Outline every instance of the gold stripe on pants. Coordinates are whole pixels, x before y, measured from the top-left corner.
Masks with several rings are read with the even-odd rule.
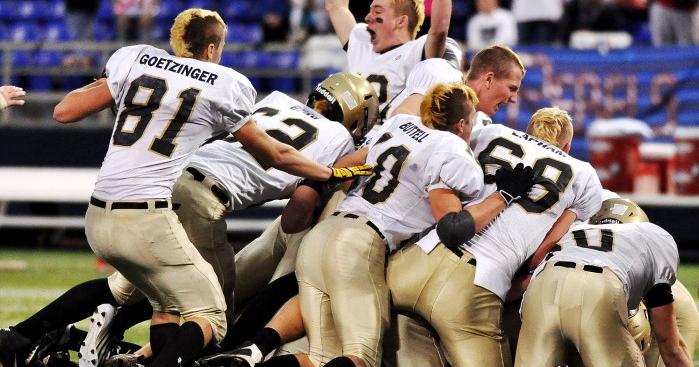
[[[314,365],[321,366],[333,358],[343,355],[352,355],[361,358],[368,367],[379,367],[381,358],[382,335],[389,322],[389,306],[388,293],[385,281],[385,258],[386,244],[377,232],[368,225],[365,218],[349,218],[341,216],[331,216],[317,224],[304,238],[299,249],[296,268],[302,314],[310,345],[309,356]]]
[[[471,264],[473,256],[466,251],[460,258],[440,243],[430,254],[426,254],[419,246],[414,245],[401,249],[389,258],[387,279],[394,307],[403,310],[416,313],[428,321],[437,332],[453,366],[511,366],[511,358],[500,327],[503,304],[502,300],[495,294],[474,284],[475,266]]]
[[[531,282],[525,294],[522,306],[522,328],[520,332],[515,367],[557,366],[565,362],[565,342],[571,342],[578,351],[585,366],[605,367],[644,366],[643,357],[633,338],[627,329],[628,317],[627,303],[623,285],[616,275],[608,268],[602,268],[602,273],[583,270],[583,264],[574,264],[575,268],[554,265],[566,262],[551,260],[547,263],[545,267]]]

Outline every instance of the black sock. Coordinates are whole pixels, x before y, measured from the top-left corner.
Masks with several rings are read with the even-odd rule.
[[[144,299],[132,305],[125,305],[121,307],[114,319],[111,328],[112,335],[123,335],[124,332],[131,327],[139,323],[147,320],[151,318],[153,310],[147,298]]]
[[[165,345],[170,343],[176,335],[179,329],[179,325],[176,323],[164,323],[150,326],[150,342],[152,351],[154,357],[157,357],[163,349]]]
[[[349,358],[345,356],[340,356],[342,357],[337,357],[329,361],[325,366],[326,367],[355,367],[355,365],[353,361]]]
[[[19,333],[34,341],[44,334],[53,330],[84,319],[90,316],[98,305],[106,303],[118,306],[109,288],[107,278],[92,280],[79,284],[72,288],[27,319],[16,325],[15,328]]]
[[[176,335],[168,344],[164,346],[160,354],[155,357],[149,367],[164,367],[189,366],[194,359],[204,347],[204,336],[200,327],[197,323],[189,321],[181,325]]]
[[[281,346],[281,338],[278,332],[270,327],[265,327],[258,332],[258,333],[251,341],[259,348],[263,356],[268,354],[275,349]]]
[[[244,342],[254,338],[258,331],[265,326],[274,315],[289,299],[298,294],[298,284],[294,272],[293,272],[274,281],[268,285],[256,296],[251,300],[248,303],[235,324],[229,328],[226,336],[220,344],[223,350],[228,350],[233,349]]]
[[[294,355],[283,355],[272,358],[268,361],[258,365],[261,367],[302,367]]]

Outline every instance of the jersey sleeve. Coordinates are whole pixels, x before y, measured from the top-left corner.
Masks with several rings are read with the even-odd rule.
[[[372,47],[371,45],[370,36],[368,32],[366,23],[357,23],[350,33],[346,48],[348,65],[354,65],[361,62],[363,57],[366,55],[367,49]]]
[[[249,121],[254,110],[256,91],[249,81],[245,80],[236,82],[235,86],[227,91],[227,99],[228,103],[224,103],[221,108],[222,120],[225,130],[234,133]]]
[[[147,46],[143,45],[137,45],[135,46],[131,46],[123,47],[114,52],[107,62],[105,68],[105,72],[107,79],[110,92],[114,100],[119,100],[120,94],[124,89],[124,84],[129,81],[127,77],[138,57]]]
[[[350,153],[355,151],[354,143],[352,137],[347,133],[345,134],[337,134],[332,140],[333,143],[329,153],[326,156],[327,162],[318,162],[327,166],[333,164],[340,158]],[[347,131],[343,129],[343,133]]]
[[[573,204],[569,209],[577,215],[577,219],[582,220],[587,220],[599,210],[602,200],[602,186],[594,168],[587,163],[583,162],[586,175],[579,185],[574,183],[575,197]]]
[[[426,165],[427,169],[426,179],[428,180],[427,185],[427,191],[443,188],[455,190],[459,194],[461,201],[467,202],[476,199],[484,187],[484,178],[482,170],[475,160],[468,152],[468,146],[465,144],[455,145],[454,149],[438,152],[429,156],[429,164]]]
[[[406,89],[409,94],[426,94],[430,88],[439,83],[459,82],[462,78],[461,72],[451,67],[445,59],[428,59],[417,64],[410,73],[406,82]]]
[[[648,246],[653,252],[653,285],[665,283],[671,285],[675,284],[679,257],[676,244],[672,236],[659,226],[652,224],[644,224],[653,228],[653,231],[647,231],[647,235],[642,237],[648,242]]]

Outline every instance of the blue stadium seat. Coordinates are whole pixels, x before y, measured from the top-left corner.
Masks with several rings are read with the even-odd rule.
[[[212,9],[216,9],[218,8],[218,4],[214,4],[214,2],[210,0],[188,0],[186,1],[185,2],[185,8],[195,8]]]
[[[172,25],[172,19],[162,19],[155,22],[152,27],[152,31],[151,35],[152,39],[162,41],[167,41],[169,38],[170,29]]]
[[[55,21],[47,24],[45,30],[45,36],[44,40],[52,42],[68,41],[73,38],[63,21]]]
[[[34,58],[33,65],[37,66],[54,67],[62,65],[63,53],[59,51],[40,50],[34,54]]]
[[[19,67],[26,67],[33,66],[33,61],[34,59],[32,55],[29,51],[23,51],[14,51],[12,54],[12,62],[14,66]]]
[[[47,3],[47,19],[54,20],[60,20],[64,18],[65,14],[65,5],[64,1],[58,0],[52,0]]]
[[[16,20],[16,15],[15,17],[16,9],[16,4],[12,1],[8,1],[2,0],[4,1],[0,1],[0,18],[7,20],[12,20],[12,21]]]
[[[99,20],[94,23],[93,33],[95,41],[110,41],[116,39],[116,30],[113,22],[109,21],[99,21]]]
[[[24,21],[26,22],[17,22],[10,27],[9,32],[9,40],[16,43],[35,41],[41,40],[39,36],[43,34],[42,27],[36,22]]]
[[[113,12],[112,3],[111,1],[101,1],[100,6],[97,13],[97,19],[100,20],[112,20],[116,17],[115,16]]]
[[[16,2],[15,15],[15,19],[22,20],[36,20],[41,18],[39,12],[41,7],[38,2],[30,1],[22,1],[17,3]]]
[[[269,52],[267,58],[271,67],[277,69],[294,69],[298,68],[300,56],[298,52],[294,51],[283,51],[279,52]],[[269,85],[271,89],[278,90],[284,92],[297,92],[299,84],[298,82],[298,78],[292,77],[277,77],[269,79]]]
[[[9,32],[8,28],[4,23],[0,22],[0,41],[4,41],[9,40]]]
[[[229,25],[229,28],[227,36],[227,42],[235,43],[254,44],[259,44],[262,40],[262,30],[260,25],[251,23],[250,24],[234,23]]]
[[[245,18],[247,14],[251,11],[251,7],[248,1],[244,0],[239,0],[237,1],[231,1],[226,4],[221,10],[221,16],[229,22],[233,21],[237,19],[241,19]]]
[[[179,1],[161,1],[159,7],[159,11],[155,18],[165,20],[171,22],[178,13],[184,9],[183,4]]]

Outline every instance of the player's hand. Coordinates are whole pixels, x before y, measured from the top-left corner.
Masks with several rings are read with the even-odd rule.
[[[22,88],[14,86],[7,85],[5,86],[0,86],[0,110],[3,110],[8,107],[12,106],[21,105],[25,104],[23,97],[27,94]]]
[[[370,176],[373,172],[373,166],[369,164],[358,166],[335,168],[337,167],[331,167],[332,173],[328,181],[329,182],[334,183],[353,179],[360,176]]]
[[[519,163],[512,170],[501,168],[496,171],[494,177],[498,192],[500,193],[508,206],[527,195],[529,191],[534,184],[534,174],[532,168]]]

